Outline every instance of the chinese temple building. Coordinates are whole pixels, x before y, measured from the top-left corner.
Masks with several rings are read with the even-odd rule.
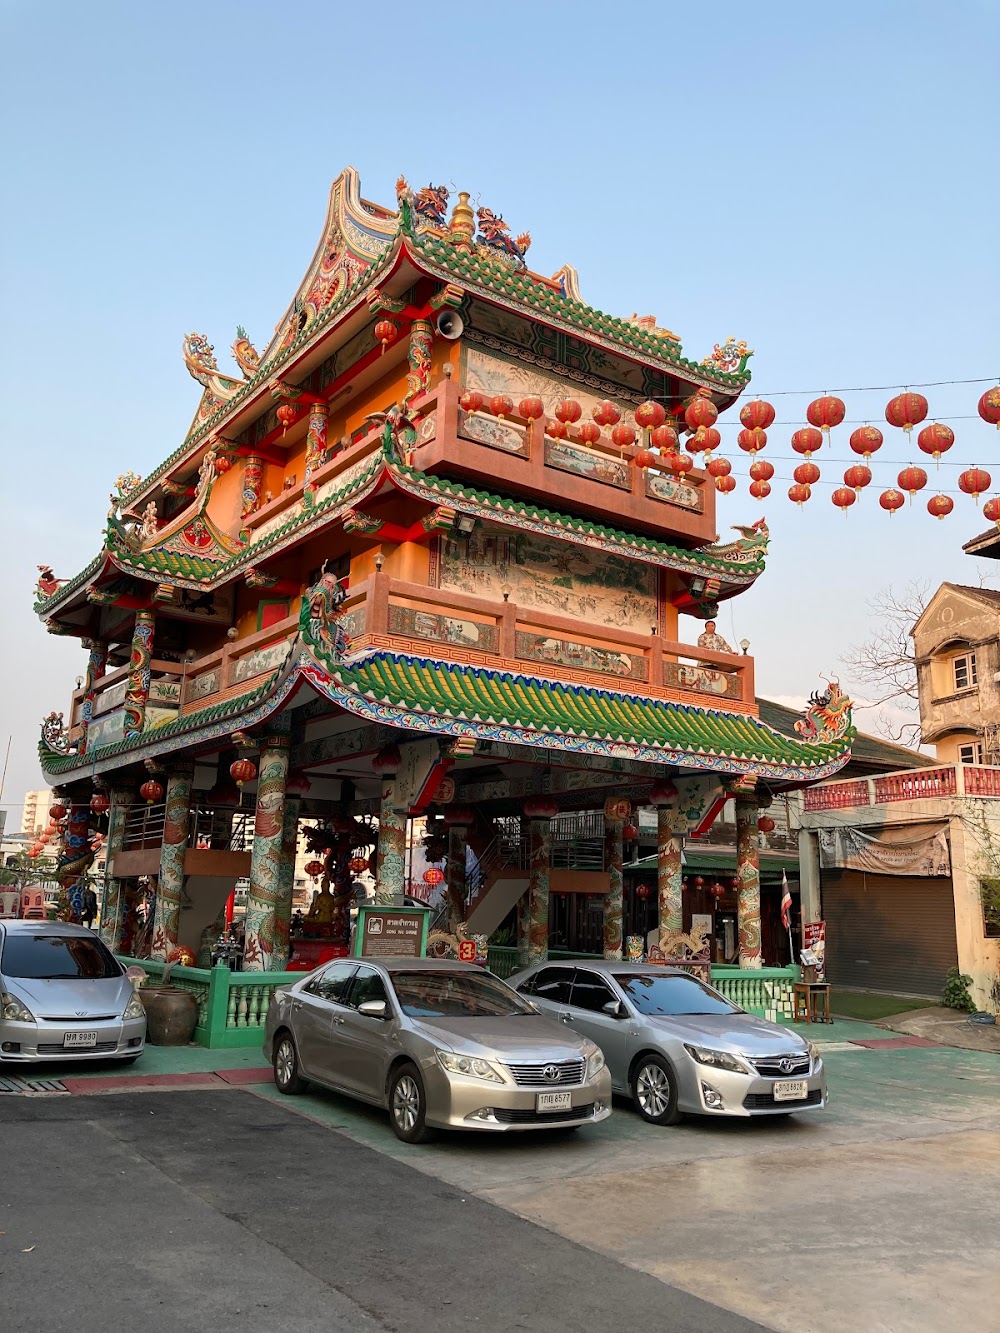
[[[293,866],[303,820],[320,889],[305,925],[317,939],[345,941],[356,874],[371,866],[379,903],[403,900],[408,820],[427,819],[426,857],[445,876],[450,912],[444,943],[492,932],[513,909],[522,959],[547,955],[551,896],[580,893],[600,896],[605,955],[622,956],[623,843],[639,808],[655,808],[659,949],[667,960],[697,954],[702,943],[683,932],[681,865],[684,837],[707,829],[728,799],[735,799],[740,964],[760,967],[758,824],[773,796],[837,773],[851,756],[851,703],[833,682],[788,733],[760,719],[752,658],[705,629],[721,602],[745,592],[763,573],[769,533],[762,520],[719,542],[716,470],[706,466],[717,414],[735,405],[749,383],[746,346],[728,343],[700,363],[684,358],[678,337],[649,318],[612,318],[585,304],[572,267],[544,277],[527,266],[528,235],[513,238],[501,217],[439,187],[414,191],[400,179],[394,210],[363,200],[354,169],[335,180],[317,253],[268,346],[258,353],[241,328],[232,349],[237,370],[221,370],[204,335],[184,339],[184,362],[202,389],[193,424],[179,447],[147,477],[120,476],[99,552],[66,582],[42,566],[36,610],[50,632],[79,637],[88,665],[66,721],[53,712],[42,727],[41,762],[65,809],[59,874],[67,917],[80,914],[78,883],[105,835],[108,871],[101,930],[116,950],[164,959],[180,947],[198,955],[218,934],[235,877],[249,877],[244,970],[282,970],[288,961]],[[553,858],[553,825],[603,811],[603,865],[579,874]]]

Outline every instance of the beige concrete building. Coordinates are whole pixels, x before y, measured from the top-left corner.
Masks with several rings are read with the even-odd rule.
[[[943,763],[1000,764],[1000,592],[945,582],[939,587],[912,630],[917,667],[922,743],[935,746],[936,758]]]
[[[47,827],[49,820],[49,811],[55,800],[52,790],[48,789],[29,791],[25,793],[22,810],[21,833],[37,837]]]

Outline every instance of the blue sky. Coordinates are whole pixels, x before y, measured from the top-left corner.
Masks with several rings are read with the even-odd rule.
[[[343,6],[306,0],[149,4],[5,1],[0,5],[5,199],[0,214],[4,415],[2,732],[14,738],[4,802],[15,807],[40,777],[34,755],[39,718],[65,703],[84,656],[76,645],[46,636],[29,609],[37,562],[71,576],[95,554],[113,478],[127,467],[145,473],[179,444],[198,400],[179,353],[183,334],[202,330],[223,354],[240,322],[262,346],[305,270],[320,231],[329,184],[346,162],[358,167],[367,196],[391,204],[394,180],[455,182],[534,237],[530,262],[544,273],[575,263],[585,299],[612,314],[655,313],[697,360],[730,333],[750,341],[756,390],[817,390],[999,376],[996,158],[998,6],[990,0],[952,4],[849,0],[836,6],[516,3],[488,6]],[[941,523],[927,516],[921,498],[890,521],[869,492],[846,518],[834,510],[824,485],[801,513],[787,501],[791,435],[809,396],[782,397],[768,452],[783,481],[763,508],[740,490],[720,501],[720,531],[765,512],[773,533],[769,569],[754,590],[723,610],[720,631],[752,642],[761,692],[797,699],[867,630],[866,598],[889,582],[993,579],[995,565],[963,556],[960,545],[987,525],[968,497]],[[982,384],[927,390],[933,414],[950,421],[959,439],[951,458],[1000,470],[999,435],[974,416]],[[910,454],[897,431],[876,461],[876,487],[889,485]],[[888,393],[846,394],[849,419],[879,421]],[[845,438],[818,460],[838,482],[848,454]],[[942,487],[955,492],[958,467],[941,467]]]

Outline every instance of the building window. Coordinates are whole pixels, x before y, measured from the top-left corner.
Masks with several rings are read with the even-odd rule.
[[[983,748],[981,742],[977,742],[959,746],[958,751],[958,763],[965,765],[981,765],[983,762]]]
[[[953,658],[954,687],[956,691],[962,691],[976,686],[978,682],[976,662],[976,656],[974,652],[969,652]]]

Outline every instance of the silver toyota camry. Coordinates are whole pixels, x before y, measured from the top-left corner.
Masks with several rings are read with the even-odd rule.
[[[5,920],[0,923],[0,1063],[22,1064],[40,1061],[74,1061],[97,1057],[131,1064],[144,1049],[146,1026],[145,1011],[121,965],[96,935],[82,926],[54,922]]]
[[[815,1047],[799,1034],[739,1009],[716,990],[687,973],[655,965],[597,960],[562,964],[542,963],[517,974],[509,983],[541,1009],[597,1043],[604,1052],[615,1092],[631,1096],[640,1115],[655,1125],[674,1125],[684,1113],[747,1117],[822,1109],[827,1100],[824,1068]]]
[[[432,959],[337,960],[276,991],[267,1014],[264,1051],[273,1066],[275,1083],[283,1094],[301,1092],[308,1080],[388,1109],[393,1130],[404,1142],[422,1142],[435,1127],[500,1131],[575,1127],[607,1119],[611,1109],[611,1080],[596,1042],[546,1017],[497,978],[472,965]]]

